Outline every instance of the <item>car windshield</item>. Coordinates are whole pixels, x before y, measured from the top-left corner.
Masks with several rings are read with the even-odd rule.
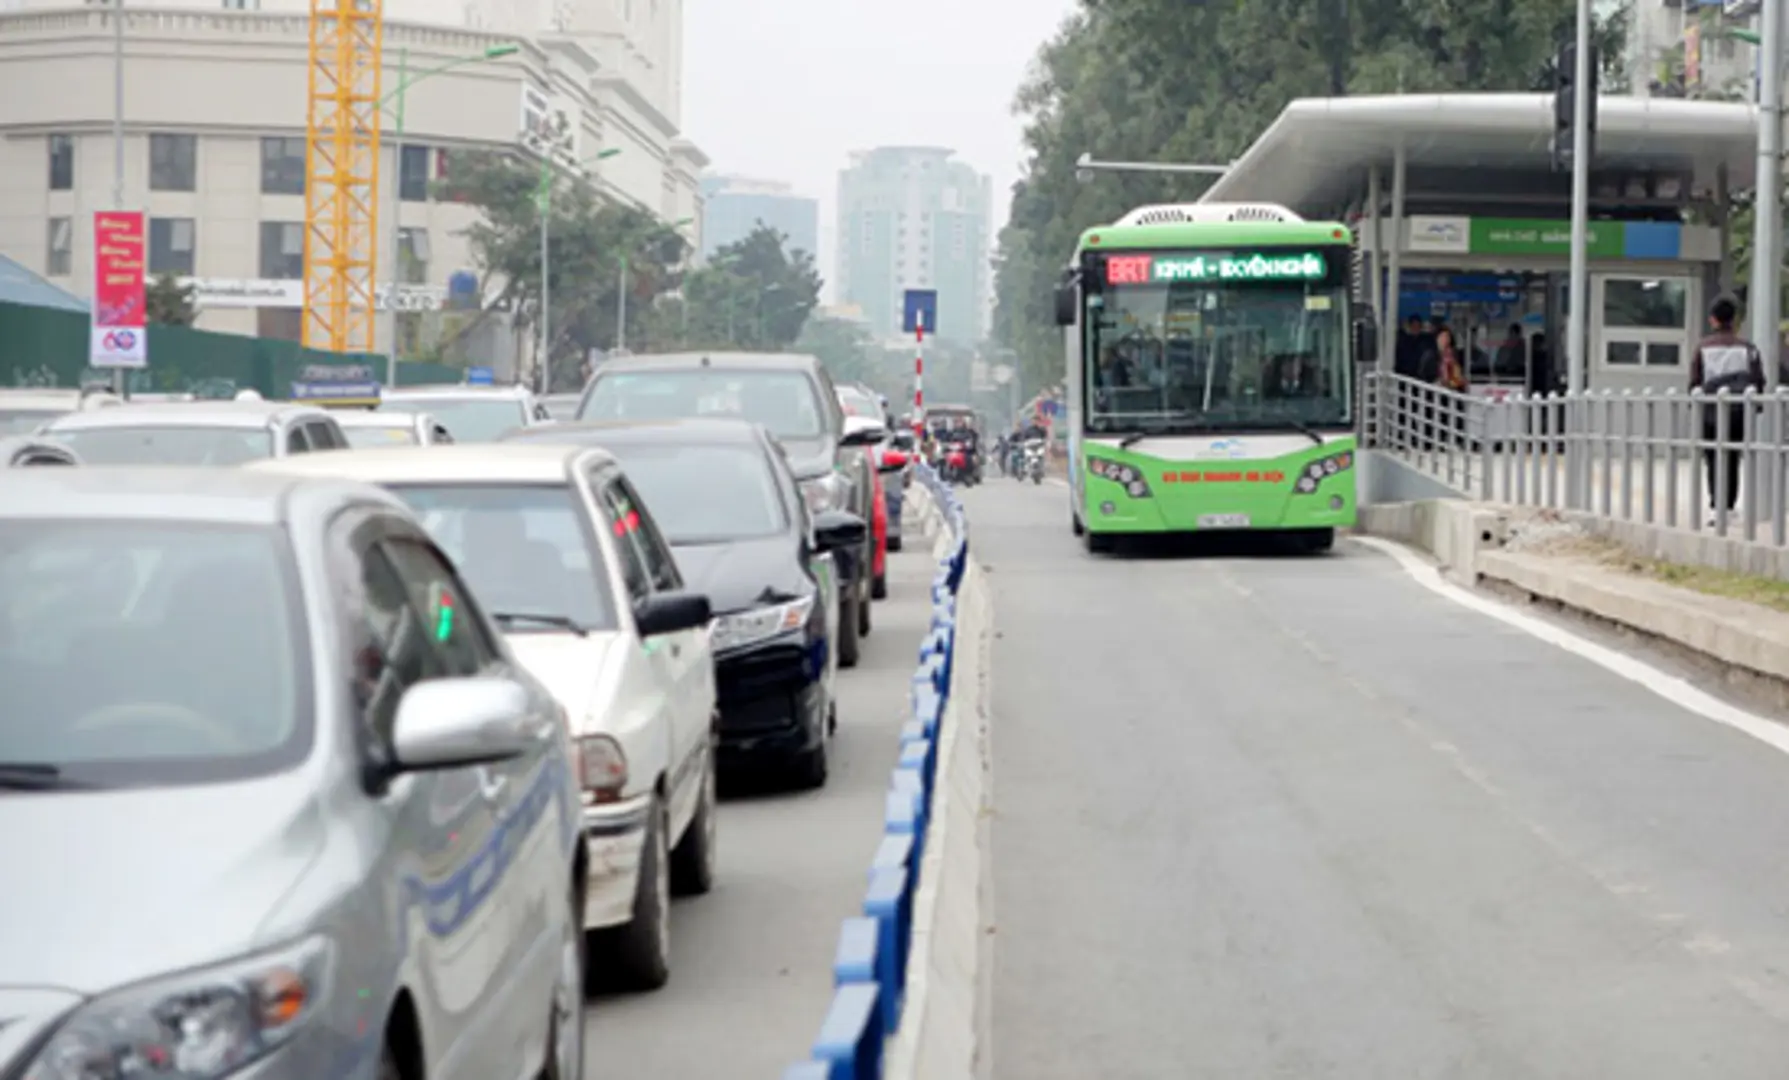
[[[1290,426],[1343,426],[1349,422],[1348,297],[1337,275],[1346,269],[1346,257],[1316,252],[1250,254],[1203,252],[1109,257],[1105,288],[1087,297],[1086,427],[1089,432],[1268,430]]]
[[[542,398],[542,404],[551,419],[560,422],[566,422],[576,419],[579,397],[574,394],[556,394]]]
[[[528,413],[520,399],[507,397],[466,397],[400,398],[383,400],[378,408],[382,411],[397,411],[413,413],[428,413],[450,433],[456,443],[477,442],[494,442],[504,433],[527,423]]]
[[[285,766],[307,752],[310,728],[307,661],[300,600],[290,553],[282,533],[271,527],[231,527],[206,524],[0,519],[0,746],[0,764],[39,766],[79,785],[162,785],[242,778]]]
[[[343,431],[351,448],[370,448],[419,444],[419,440],[413,426],[376,426],[343,425]]]
[[[0,409],[0,436],[29,434],[34,432],[41,426],[66,413],[40,410],[12,410]]]
[[[611,447],[666,538],[674,545],[713,543],[778,535],[787,528],[787,511],[770,465],[759,448],[740,446],[684,445]]]
[[[456,563],[485,610],[496,618],[504,615],[562,617],[586,629],[612,629],[617,625],[608,586],[608,572],[573,490],[565,485],[390,485],[391,490],[411,506],[437,543]],[[506,631],[525,632],[550,628],[536,624],[505,624]]]
[[[841,388],[838,393],[843,410],[848,416],[865,417],[880,420],[884,414],[879,402],[873,397],[855,389]]]
[[[600,374],[581,404],[579,420],[662,420],[704,416],[731,416],[761,424],[777,437],[785,439],[819,439],[824,433],[825,414],[815,383],[805,374],[795,371],[706,369],[640,370]]]
[[[263,428],[237,428],[218,426],[177,427],[173,426],[107,427],[57,431],[53,437],[67,445],[87,465],[235,466],[274,456],[272,433]]]

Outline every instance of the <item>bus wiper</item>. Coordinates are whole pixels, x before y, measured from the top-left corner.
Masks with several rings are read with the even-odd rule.
[[[528,623],[566,630],[580,637],[588,637],[589,629],[570,617],[561,615],[536,613],[497,612],[492,615],[493,620],[506,629],[518,623]]]
[[[1270,419],[1265,423],[1294,430],[1308,437],[1319,446],[1327,445],[1325,441],[1319,433],[1301,421],[1291,418]]]
[[[0,790],[27,791],[39,791],[85,789],[92,786],[63,777],[61,768],[53,764],[30,762],[0,762]]]
[[[1128,449],[1144,439],[1164,434],[1180,426],[1195,429],[1201,428],[1206,425],[1189,420],[1181,425],[1169,424],[1158,424],[1152,429],[1139,430],[1123,437],[1117,444],[1118,449]]]

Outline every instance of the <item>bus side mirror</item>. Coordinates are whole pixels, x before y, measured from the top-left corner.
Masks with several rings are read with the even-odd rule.
[[[1357,319],[1354,324],[1354,359],[1357,364],[1366,365],[1377,365],[1379,345],[1377,327],[1371,317]]]
[[[1074,283],[1070,282],[1056,286],[1054,296],[1054,304],[1055,324],[1059,327],[1071,327],[1076,323],[1078,302],[1078,292]]]

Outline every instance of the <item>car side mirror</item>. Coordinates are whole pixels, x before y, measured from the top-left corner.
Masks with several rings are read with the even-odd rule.
[[[397,771],[431,771],[493,763],[516,758],[528,752],[536,740],[528,722],[530,695],[528,689],[513,679],[491,676],[431,679],[412,685],[400,699],[393,725],[392,741]]]
[[[652,594],[634,606],[634,614],[637,631],[642,639],[695,629],[705,626],[712,618],[711,606],[707,595],[684,591]]]
[[[845,419],[841,441],[841,445],[855,447],[876,445],[888,439],[888,429],[872,418],[852,416]]]
[[[901,451],[893,450],[883,452],[879,465],[879,471],[885,473],[897,472],[905,468],[909,462],[908,455]]]
[[[1071,281],[1057,286],[1054,293],[1054,310],[1055,324],[1059,327],[1072,327],[1076,323],[1078,311],[1078,293],[1076,285]]]
[[[822,552],[829,552],[855,549],[863,543],[869,529],[863,519],[851,513],[835,510],[829,510],[816,514],[814,522],[815,543]]]

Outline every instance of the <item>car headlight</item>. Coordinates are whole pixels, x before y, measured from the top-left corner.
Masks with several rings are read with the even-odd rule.
[[[836,471],[801,481],[801,491],[811,516],[824,512],[846,510],[849,502],[850,482]]]
[[[719,652],[766,640],[797,629],[805,625],[811,613],[814,601],[811,597],[799,600],[716,617],[711,638],[713,650]]]
[[[583,801],[588,805],[618,801],[626,786],[628,778],[628,767],[625,753],[619,743],[608,735],[594,734],[580,737],[574,741]]]
[[[227,964],[121,990],[86,1003],[65,1020],[34,1057],[21,1080],[131,1080],[154,1077],[177,1077],[181,1080],[213,1080],[231,1075],[292,1039],[324,1005],[332,957],[329,941],[317,936],[292,947]]]

